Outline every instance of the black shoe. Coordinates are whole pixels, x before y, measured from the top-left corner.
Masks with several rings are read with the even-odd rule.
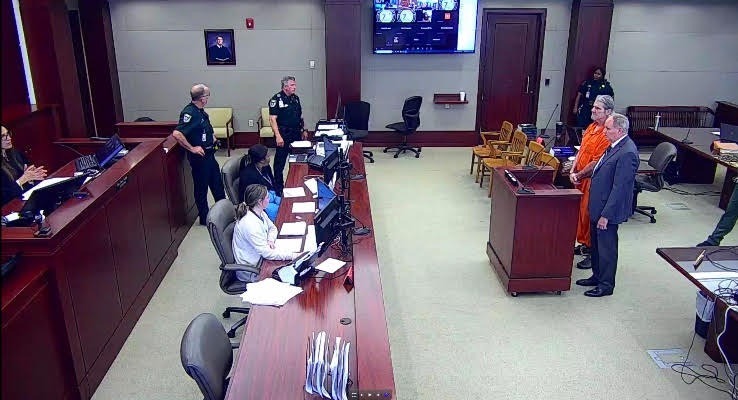
[[[589,277],[591,278],[577,280],[575,283],[580,286],[598,286],[598,281],[593,277]]]
[[[712,244],[707,241],[704,241],[696,245],[696,247],[700,247],[717,246]]]
[[[596,287],[592,289],[585,292],[584,293],[585,296],[590,297],[599,297],[608,296],[613,294],[613,290],[605,290],[599,287]]]
[[[574,250],[574,254],[577,255],[586,255],[590,253],[590,248],[585,245],[581,244],[577,246],[575,246]]]
[[[587,255],[584,259],[578,262],[577,261],[576,267],[579,269],[591,269],[592,267],[591,260],[591,256]]]
[[[206,220],[200,219],[199,222],[199,224],[203,226],[207,226],[207,224]]]

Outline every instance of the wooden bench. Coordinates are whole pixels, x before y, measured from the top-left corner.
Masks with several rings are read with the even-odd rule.
[[[644,145],[648,146],[658,144],[661,140],[652,130],[655,124],[657,115],[660,115],[659,124],[660,127],[671,127],[704,128],[713,126],[714,113],[709,107],[695,106],[628,106],[626,114],[630,122],[630,135],[637,145]]]

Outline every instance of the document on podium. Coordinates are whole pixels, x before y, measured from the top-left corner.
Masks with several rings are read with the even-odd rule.
[[[303,221],[299,221],[295,222],[287,222],[283,224],[278,235],[283,236],[300,236],[304,235],[306,230],[307,224]]]

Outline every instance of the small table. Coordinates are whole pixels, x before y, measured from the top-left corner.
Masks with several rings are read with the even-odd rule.
[[[711,359],[717,362],[725,362],[718,347],[717,337],[723,330],[726,323],[726,310],[729,304],[735,306],[736,300],[725,300],[717,296],[715,291],[721,281],[732,278],[727,277],[721,278],[717,275],[724,271],[718,267],[721,265],[733,269],[732,279],[738,279],[738,247],[684,247],[682,248],[657,248],[656,252],[673,267],[699,288],[701,292],[716,302],[714,316],[709,328],[704,350]],[[729,320],[725,333],[720,340],[720,345],[729,361],[734,363],[738,361],[738,312],[728,312]],[[707,255],[696,271],[692,265],[703,250]]]

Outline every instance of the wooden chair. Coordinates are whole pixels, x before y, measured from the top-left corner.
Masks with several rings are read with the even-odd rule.
[[[539,166],[543,166],[547,165],[553,167],[554,171],[553,179],[555,180],[560,166],[560,160],[548,153],[543,152],[539,156],[537,160],[535,161],[535,165]]]
[[[527,151],[525,163],[527,165],[536,165],[535,163],[544,150],[544,146],[539,143],[535,141],[529,141],[527,145]]]
[[[470,168],[470,175],[473,171],[475,163],[477,165],[477,169],[475,178],[475,182],[478,182],[482,170],[481,161],[483,158],[487,158],[491,156],[491,148],[493,147],[497,149],[506,148],[510,143],[514,126],[509,121],[504,121],[500,132],[481,132],[480,135],[484,144],[474,147],[472,153],[472,158]],[[496,140],[490,138],[495,135],[499,136]]]
[[[491,146],[490,147],[493,153],[490,157],[482,159],[482,172],[480,181],[479,182],[481,188],[485,174],[490,176],[490,186],[488,196],[491,196],[492,178],[491,170],[497,167],[510,166],[519,165],[523,157],[527,139],[527,135],[518,129],[514,134],[507,150],[499,150]]]

